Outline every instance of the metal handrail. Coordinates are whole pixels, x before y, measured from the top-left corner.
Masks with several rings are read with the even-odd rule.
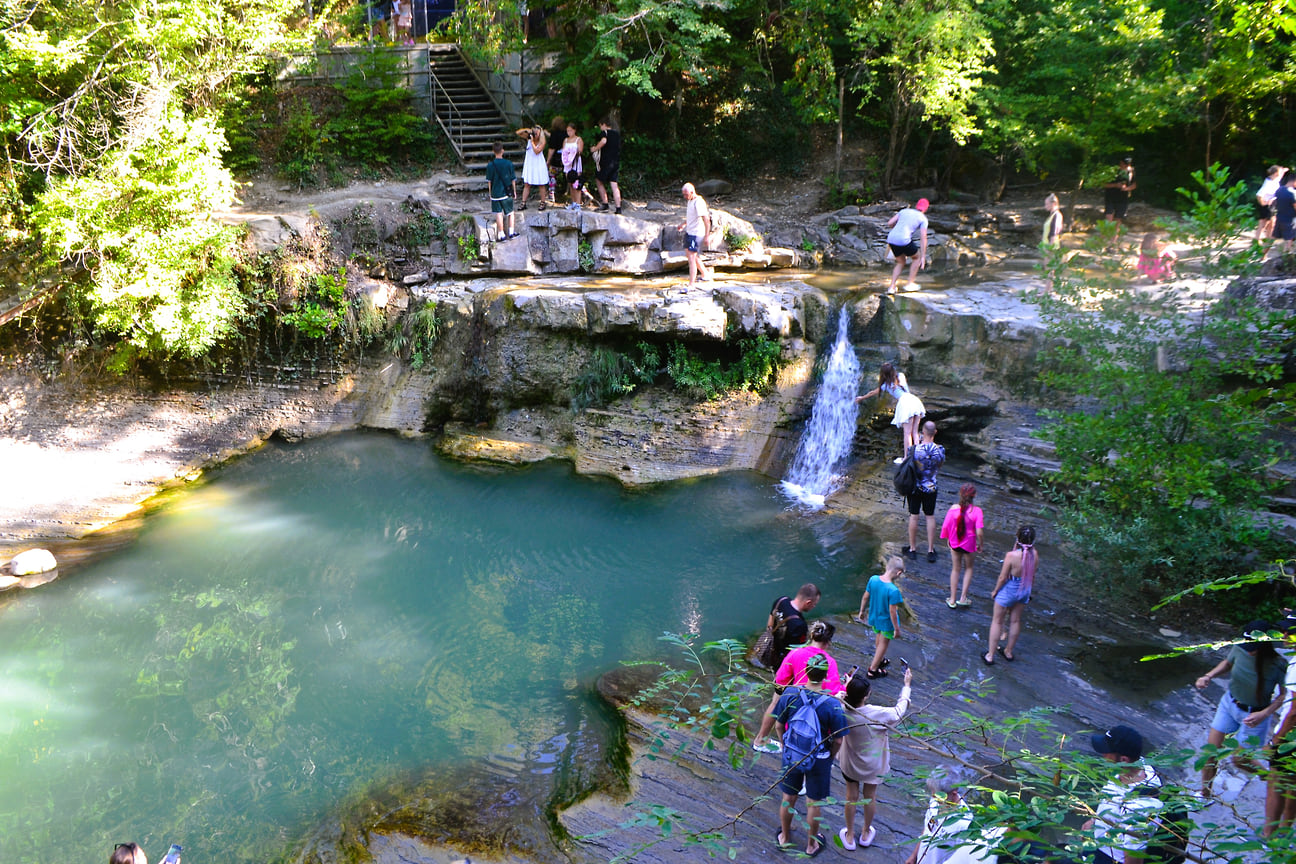
[[[432,61],[432,52],[428,51],[428,71],[429,89],[432,106],[432,115],[449,139],[461,163],[464,161],[464,134],[466,123],[461,111],[437,76]],[[447,118],[443,118],[440,107],[442,100],[448,107]]]
[[[460,47],[456,42],[455,51],[483,90],[500,116],[507,119],[510,115],[505,111],[496,98],[494,91],[484,79],[477,68],[463,53]],[[533,118],[525,108],[525,104],[520,91],[520,81],[517,95],[520,113],[525,119],[533,122]]]

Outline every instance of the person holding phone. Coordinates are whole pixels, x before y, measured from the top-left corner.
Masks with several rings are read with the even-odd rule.
[[[900,659],[904,670],[903,686],[894,707],[872,706],[863,704],[870,692],[870,684],[866,676],[852,675],[847,682],[844,696],[847,736],[838,753],[838,761],[847,789],[844,811],[845,826],[838,831],[844,850],[856,850],[855,819],[857,805],[863,805],[863,827],[858,838],[858,846],[869,847],[874,841],[877,832],[873,826],[876,810],[876,794],[881,781],[889,770],[889,733],[903,718],[910,704],[912,672],[906,661]]]

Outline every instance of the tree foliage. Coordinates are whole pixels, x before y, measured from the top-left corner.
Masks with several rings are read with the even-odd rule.
[[[220,159],[226,142],[216,116],[238,75],[259,68],[269,53],[309,34],[291,29],[300,10],[295,0],[253,0],[245,3],[124,0],[95,4],[10,0],[0,12],[0,64],[11,72],[3,86],[7,108],[0,130],[8,154],[10,224],[39,231],[50,264],[62,265],[72,291],[88,282],[87,298],[100,331],[123,335],[129,354],[163,357],[201,355],[231,330],[245,306],[232,271],[239,236],[213,217],[233,202],[233,181]]]
[[[1272,491],[1266,472],[1280,456],[1280,444],[1269,435],[1271,422],[1292,417],[1289,401],[1280,398],[1281,350],[1296,334],[1289,316],[1262,311],[1249,303],[1226,297],[1212,306],[1173,291],[1130,290],[1130,273],[1099,253],[1100,275],[1084,272],[1094,259],[1053,260],[1048,273],[1054,292],[1040,298],[1052,343],[1043,355],[1040,382],[1076,401],[1076,405],[1048,410],[1040,435],[1053,442],[1061,466],[1046,482],[1060,508],[1058,527],[1070,546],[1108,589],[1174,591],[1199,581],[1203,573],[1229,572],[1238,564],[1238,548],[1265,548],[1269,527],[1258,518],[1257,507]],[[1209,192],[1177,227],[1180,235],[1209,250],[1239,224],[1227,177],[1215,171],[1197,178]]]
[[[870,98],[879,99],[890,108],[889,140],[882,188],[889,191],[895,172],[918,121],[926,121],[932,128],[945,130],[960,145],[980,129],[974,113],[972,96],[981,84],[995,50],[985,21],[974,3],[960,0],[934,5],[918,0],[899,0],[865,8],[855,19],[850,31],[871,69],[884,73],[868,77],[861,89]]]

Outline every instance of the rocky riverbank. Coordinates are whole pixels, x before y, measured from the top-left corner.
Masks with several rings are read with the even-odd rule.
[[[603,217],[535,224],[527,267],[471,264],[478,278],[414,279],[431,261],[409,257],[356,277],[361,293],[396,307],[435,300],[442,325],[433,356],[420,368],[383,353],[328,370],[306,364],[173,380],[164,388],[49,377],[17,366],[0,373],[0,446],[10,490],[0,503],[0,557],[36,545],[53,545],[65,567],[121,539],[157,492],[198,480],[203,470],[276,436],[295,439],[361,428],[431,436],[449,456],[509,463],[566,458],[581,472],[611,476],[630,486],[737,469],[782,475],[807,414],[818,355],[835,309],[847,309],[851,340],[868,377],[883,358],[901,361],[954,459],[943,481],[942,510],[963,479],[975,479],[994,522],[971,610],[952,612],[943,605],[948,563],[919,563],[904,587],[918,617],[892,650],[915,665],[920,709],[931,717],[965,710],[987,716],[1038,705],[1057,706],[1059,727],[1071,732],[1135,720],[1158,746],[1196,745],[1209,707],[1185,686],[1200,669],[1190,661],[1149,675],[1131,664],[1130,646],[1160,648],[1179,637],[1149,638],[1146,621],[1113,621],[1081,586],[1051,567],[1030,610],[1019,663],[986,668],[977,662],[990,607],[983,591],[1008,543],[1007,526],[1040,516],[1034,481],[1052,466],[1049,449],[1035,438],[1030,371],[1044,333],[1026,294],[1037,285],[1023,256],[986,272],[970,266],[1029,247],[1026,217],[1018,236],[992,241],[993,226],[969,209],[946,213],[945,269],[923,275],[921,290],[887,296],[883,269],[825,278],[735,261],[715,282],[689,287],[672,278],[555,275],[552,239],[567,230],[588,238]],[[773,779],[770,757],[735,770],[692,739],[679,762],[647,759],[654,716],[625,704],[632,682],[616,671],[596,685],[627,719],[627,753],[590,735],[561,800],[517,802],[518,790],[492,788],[489,778],[421,777],[379,791],[308,842],[303,860],[332,861],[352,852],[382,861],[444,861],[465,850],[478,861],[596,861],[652,843],[635,858],[679,862],[698,852],[660,839],[654,826],[619,829],[629,797],[678,808],[695,828],[724,824],[746,859],[772,857],[773,804],[743,812]],[[572,412],[573,390],[599,348],[623,348],[643,339],[716,351],[728,338],[762,335],[781,341],[786,361],[770,393],[737,393],[702,402],[654,385],[601,408]],[[889,488],[889,457],[898,444],[887,414],[861,420],[846,484],[820,517],[869,524],[892,551],[904,521]],[[807,222],[823,261],[875,264],[879,214],[854,210]],[[921,807],[903,781],[931,755],[899,741],[895,782],[883,790],[879,845],[896,858],[916,833]],[[822,611],[839,626],[837,657],[851,664],[871,651],[871,639],[844,615],[859,600],[831,597]],[[280,238],[315,229],[301,214],[279,213],[264,234]],[[932,696],[937,683],[953,680],[978,689],[979,697]],[[638,206],[666,226],[677,214]],[[644,246],[672,244],[661,226]],[[1208,298],[1220,284],[1184,283]],[[328,206],[354,213],[355,200],[340,198]],[[1050,562],[1061,561],[1046,532],[1044,548]],[[522,280],[499,273],[546,273]],[[893,678],[877,697],[894,697]]]

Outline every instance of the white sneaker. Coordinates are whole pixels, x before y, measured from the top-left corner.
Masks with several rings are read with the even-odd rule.
[[[894,459],[893,460],[893,464],[894,464],[898,465],[903,463],[904,459],[904,457],[898,457]]]
[[[867,832],[861,834],[859,841],[859,845],[862,847],[868,847],[872,845],[876,836],[876,830],[875,826],[869,826]]]
[[[847,851],[854,851],[857,847],[855,841],[848,828],[844,827],[839,830],[838,834],[843,848]]]

